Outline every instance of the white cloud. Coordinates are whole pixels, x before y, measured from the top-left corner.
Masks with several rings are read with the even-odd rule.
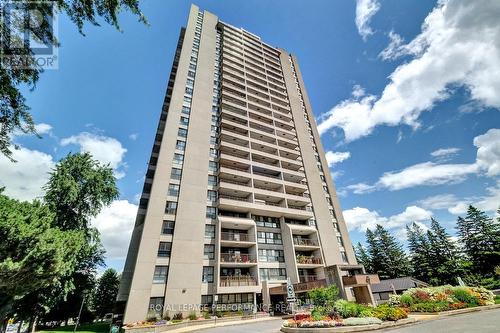
[[[109,259],[122,259],[126,257],[127,250],[130,240],[135,221],[138,206],[134,204],[130,203],[126,200],[114,200],[110,206],[104,208],[98,216],[92,220],[92,225],[100,231],[101,236],[101,240],[106,250],[106,257]]]
[[[376,126],[383,125],[394,126],[405,124],[417,129],[420,125],[418,119],[422,112],[432,109],[435,103],[447,99],[452,93],[453,88],[464,87],[470,95],[470,99],[488,107],[500,107],[500,62],[500,1],[476,1],[442,0],[428,15],[423,23],[421,33],[407,44],[399,46],[392,56],[407,55],[413,58],[402,64],[389,76],[390,81],[383,90],[379,97],[368,95],[360,100],[351,98],[341,102],[324,115],[319,126],[322,134],[332,127],[343,128],[346,141],[351,141],[370,134]]]
[[[377,13],[380,8],[380,3],[375,0],[356,0],[356,13],[355,22],[359,33],[366,42],[367,37],[373,34],[373,31],[369,25],[371,18]]]
[[[458,200],[459,201],[457,197],[453,194],[440,194],[442,195],[437,195],[425,198],[417,202],[423,207],[429,209],[437,209],[435,210],[443,209],[447,209],[457,204]]]
[[[492,177],[500,174],[500,129],[490,129],[485,134],[475,137],[473,141],[477,149],[477,153],[476,162],[469,164],[442,164],[429,161],[413,165],[397,171],[386,172],[372,185],[364,183],[360,183],[347,186],[347,188],[357,194],[368,193],[378,189],[386,189],[394,191],[419,186],[430,186],[448,184],[455,184],[463,181],[471,174],[485,173],[485,175]],[[448,148],[433,152],[431,155],[436,156],[443,156],[457,150],[459,148]]]
[[[391,30],[388,35],[390,42],[386,48],[382,51],[380,52],[379,57],[383,59],[384,60],[388,60],[393,59],[396,55],[400,53],[400,49],[403,44],[404,41],[400,35]]]
[[[35,127],[36,132],[40,135],[46,134],[50,134],[53,128],[50,124],[42,123],[38,123],[40,124],[36,124]]]
[[[133,133],[129,135],[129,139],[131,139],[133,141],[137,140],[137,139],[139,135],[138,133]]]
[[[327,162],[329,167],[331,167],[335,164],[342,162],[345,160],[347,160],[351,156],[350,152],[337,152],[327,151],[325,155]]]
[[[460,148],[441,148],[430,153],[431,156],[441,158],[445,158],[451,155],[453,155],[459,152],[460,150]]]
[[[4,193],[10,197],[22,200],[30,201],[36,198],[41,198],[44,194],[42,187],[49,180],[49,173],[55,166],[52,156],[36,150],[32,150],[22,147],[18,149],[14,149],[12,157],[18,162],[12,162],[0,153],[0,187],[5,187]]]
[[[387,217],[381,216],[378,212],[369,210],[369,209],[361,207],[357,207],[343,211],[345,221],[349,230],[357,230],[363,233],[367,229],[373,229],[378,223],[388,229],[399,229],[403,228],[408,224],[414,222],[420,222],[427,221],[432,217],[432,212],[417,206],[407,206],[403,212]]]
[[[481,168],[485,169],[488,176],[493,176],[500,175],[500,129],[491,129],[483,135],[478,136],[474,138],[474,145],[478,148],[477,153],[477,163]]]
[[[65,146],[72,144],[79,145],[82,152],[89,152],[94,158],[102,163],[107,164],[109,163],[110,167],[115,170],[115,175],[117,178],[121,178],[126,174],[119,168],[124,166],[123,158],[127,151],[117,139],[113,138],[86,132],[81,133],[67,138],[63,138],[60,145]]]

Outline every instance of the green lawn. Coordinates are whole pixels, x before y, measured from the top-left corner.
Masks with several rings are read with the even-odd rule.
[[[495,304],[500,304],[500,295],[496,295],[498,296],[495,296]]]
[[[84,333],[108,333],[109,331],[109,324],[107,323],[96,323],[92,324],[88,324],[82,325],[78,327],[77,332]],[[73,332],[74,328],[74,326],[70,325],[69,326],[57,327],[57,328],[42,330],[43,331],[38,331],[38,333],[43,333],[41,332],[48,333],[53,333],[62,332],[66,333],[69,332]]]

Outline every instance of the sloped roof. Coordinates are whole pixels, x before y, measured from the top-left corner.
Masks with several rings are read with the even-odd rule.
[[[414,278],[410,277],[403,277],[399,278],[382,280],[377,284],[372,284],[371,287],[373,293],[388,292],[393,292],[393,286],[396,291],[411,289],[409,288],[428,286],[428,284],[424,282]]]

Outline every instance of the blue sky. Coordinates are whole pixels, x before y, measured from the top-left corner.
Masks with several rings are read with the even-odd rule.
[[[320,130],[352,239],[356,242],[365,238],[362,231],[376,223],[384,224],[402,240],[404,224],[414,221],[427,225],[432,215],[452,231],[457,215],[462,214],[466,205],[472,202],[492,215],[500,203],[500,58],[500,6],[491,1],[456,2],[377,0],[341,1],[235,1],[197,1],[199,6],[216,14],[221,20],[259,35],[269,44],[284,48],[297,55]],[[96,158],[115,167],[121,196],[95,220],[108,251],[107,264],[121,271],[139,196],[180,28],[186,23],[190,1],[141,1],[141,6],[151,25],[145,26],[127,12],[120,15],[122,33],[104,24],[100,27],[85,26],[85,37],[62,15],[59,24],[59,69],[46,71],[41,77],[34,91],[24,90],[43,139],[17,135],[13,138],[22,148],[14,153],[19,162],[14,165],[0,157],[0,183],[12,197],[29,200],[42,195],[41,187],[54,163],[71,151],[89,150]]]

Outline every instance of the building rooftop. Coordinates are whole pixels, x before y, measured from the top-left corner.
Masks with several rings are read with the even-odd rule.
[[[402,277],[400,278],[381,280],[380,283],[371,285],[372,292],[377,293],[391,291],[394,289],[397,291],[400,290],[406,290],[411,288],[428,286],[428,284],[412,277]]]

